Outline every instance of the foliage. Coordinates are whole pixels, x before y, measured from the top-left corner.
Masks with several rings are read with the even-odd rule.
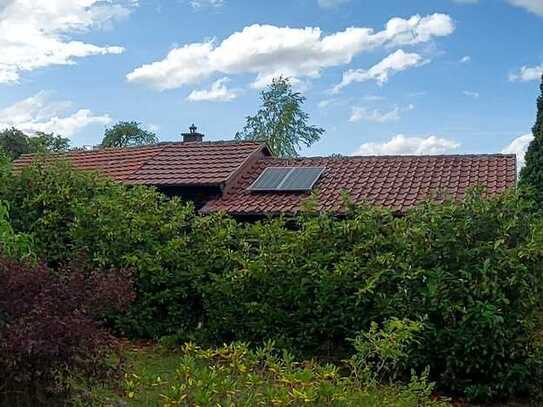
[[[11,258],[18,258],[28,260],[34,260],[33,242],[32,241],[31,236],[23,234],[16,234],[9,222],[8,210],[7,206],[4,202],[0,201],[0,252],[1,254]]]
[[[67,162],[58,162],[54,165],[48,164],[46,160],[41,160],[5,182],[3,186],[3,197],[10,206],[10,217],[12,225],[17,232],[29,234],[34,237],[38,257],[46,259],[50,265],[55,266],[63,262],[67,262],[76,254],[73,241],[69,235],[73,224],[76,219],[76,212],[79,207],[87,205],[100,194],[111,195],[114,190],[121,187],[95,173],[74,171]]]
[[[13,160],[17,158],[23,154],[32,153],[33,151],[31,146],[27,135],[21,131],[13,127],[11,128],[0,131],[0,147],[7,153],[9,157]]]
[[[538,340],[543,283],[543,219],[520,191],[489,198],[481,191],[472,191],[463,202],[426,203],[398,218],[384,208],[352,207],[348,216],[338,219],[326,214],[304,214],[294,219],[269,219],[259,222],[242,224],[222,215],[196,217],[191,205],[164,196],[149,188],[124,186],[101,179],[97,174],[76,172],[63,164],[52,166],[37,164],[8,181],[2,198],[10,205],[10,216],[15,232],[32,233],[39,255],[45,256],[50,264],[60,264],[85,251],[93,267],[132,268],[135,273],[137,298],[126,315],[115,316],[110,321],[127,336],[144,338],[171,335],[182,341],[193,340],[215,344],[240,340],[258,345],[274,339],[279,347],[291,349],[297,356],[341,359],[355,354],[357,343],[348,340],[379,326],[368,361],[379,379],[407,379],[413,369],[420,374],[429,365],[431,378],[441,389],[478,398],[490,398],[538,394],[543,370],[542,348]],[[381,346],[390,338],[403,338],[411,326],[408,320],[421,325],[414,340],[407,341],[392,364]],[[384,368],[375,369],[385,359]]]
[[[29,138],[30,147],[33,153],[54,153],[65,152],[70,149],[70,139],[51,133],[40,132],[36,132],[34,136]]]
[[[420,371],[429,365],[431,375],[442,388],[480,398],[533,392],[532,354],[541,346],[535,342],[542,298],[543,278],[540,267],[543,257],[543,224],[528,203],[514,193],[486,200],[480,193],[473,193],[462,203],[426,204],[398,219],[378,209],[358,208],[348,219],[335,220],[327,216],[309,217],[301,222],[299,230],[292,230],[279,220],[252,226],[250,256],[240,255],[239,265],[215,278],[204,294],[208,330],[215,341],[243,340],[258,343],[274,338],[281,345],[309,355],[337,355],[342,352],[352,352],[346,339],[370,328],[373,321],[380,324],[391,318],[406,319],[423,322],[418,344],[410,352],[410,365]]]
[[[370,382],[381,383],[388,381],[393,383],[398,381],[397,373],[409,371],[409,353],[419,341],[417,337],[422,330],[423,326],[420,322],[401,320],[394,318],[384,322],[381,330],[376,322],[372,322],[370,328],[367,332],[362,332],[352,341],[356,352],[349,361],[355,375],[366,383]]]
[[[540,203],[543,202],[543,74],[540,88],[541,92],[537,102],[537,115],[536,122],[532,130],[533,139],[529,146],[525,156],[525,165],[522,169],[520,175],[520,185],[532,187],[535,192],[535,201]]]
[[[62,152],[67,151],[70,147],[70,140],[59,135],[55,135],[52,133],[38,132],[33,136],[29,136],[14,127],[0,131],[0,146],[8,155],[11,160],[17,159],[22,154],[40,153],[42,154],[54,152]]]
[[[321,128],[308,124],[309,115],[302,110],[302,106],[306,98],[298,92],[294,91],[288,78],[280,77],[274,79],[269,87],[261,93],[262,106],[255,116],[247,116],[245,127],[236,135],[237,139],[253,140],[266,142],[276,156],[285,157],[298,156],[297,150],[303,145],[309,146],[318,141],[325,130]]]
[[[158,140],[156,134],[148,130],[143,129],[141,123],[134,121],[120,121],[111,127],[106,129],[101,145],[104,148],[113,148],[135,146],[158,143]]]
[[[101,327],[97,321],[106,313],[123,309],[132,298],[129,277],[121,272],[104,273],[82,269],[80,265],[73,265],[71,269],[52,271],[42,265],[36,266],[19,263],[1,256],[0,266],[0,405],[49,405],[52,396],[64,394],[67,390],[65,381],[70,373],[77,371],[90,375],[103,373],[105,357],[114,340]]]
[[[70,231],[74,249],[87,251],[93,263],[99,266],[108,267],[130,268],[135,270],[137,299],[130,309],[127,315],[114,321],[117,329],[130,336],[151,337],[170,334],[188,330],[194,326],[201,315],[197,292],[197,277],[189,271],[193,260],[190,253],[190,233],[194,215],[192,205],[183,203],[177,199],[169,200],[152,189],[144,188],[127,188],[119,187],[99,196],[87,205],[78,207],[76,221]]]
[[[264,405],[287,406],[363,406],[434,407],[450,405],[443,401],[430,399],[432,387],[422,379],[414,379],[407,387],[391,386],[377,386],[358,382],[348,371],[343,372],[332,364],[323,365],[312,361],[296,363],[288,352],[280,352],[268,344],[256,350],[251,350],[244,344],[226,345],[219,348],[204,349],[189,343],[182,346],[176,353],[145,349],[137,349],[131,352],[131,369],[126,373],[120,396],[111,391],[91,391],[87,398],[100,405],[114,405],[124,401],[130,406],[176,406],[181,405],[220,406],[249,406]],[[81,396],[78,403],[83,404],[85,400]]]

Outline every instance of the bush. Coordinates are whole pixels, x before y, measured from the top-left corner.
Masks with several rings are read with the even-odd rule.
[[[19,258],[27,260],[34,260],[34,251],[32,239],[29,235],[15,233],[10,223],[9,222],[8,209],[7,205],[2,201],[0,201],[0,253],[12,258]]]
[[[105,358],[113,343],[113,338],[101,327],[100,318],[113,310],[122,310],[132,298],[129,277],[122,272],[102,273],[83,270],[74,265],[72,269],[54,272],[42,265],[36,266],[18,263],[0,256],[0,405],[50,405],[54,396],[61,396],[67,392],[67,379],[69,375],[78,372],[88,375],[99,375],[105,368]]]
[[[75,171],[66,162],[59,162],[54,165],[49,164],[44,160],[24,169],[21,173],[9,178],[1,188],[2,194],[0,198],[7,202],[10,208],[10,220],[15,231],[32,235],[35,242],[38,257],[47,260],[48,264],[54,267],[67,262],[74,257],[74,242],[70,235],[78,208],[83,207],[100,195],[109,195],[120,186],[95,173]]]
[[[72,258],[85,254],[93,267],[133,269],[135,273],[135,289],[137,296],[127,313],[110,318],[117,331],[131,337],[150,338],[177,334],[186,335],[202,321],[203,308],[200,290],[214,270],[222,273],[223,252],[219,249],[230,243],[224,236],[236,232],[238,224],[232,220],[220,217],[196,218],[192,204],[175,199],[169,199],[152,188],[140,186],[130,187],[109,181],[98,174],[78,171],[70,167],[68,163],[40,161],[8,180],[2,197],[14,207],[10,214],[12,223],[17,231],[31,234],[36,243],[38,254],[54,267],[67,263]]]
[[[436,407],[449,405],[443,401],[432,399],[432,385],[427,383],[425,378],[413,378],[407,386],[379,386],[359,382],[347,367],[341,371],[337,366],[310,361],[297,363],[289,353],[277,351],[271,343],[252,351],[246,344],[226,345],[218,348],[204,349],[189,343],[183,345],[174,362],[166,362],[171,366],[170,370],[159,369],[155,372],[129,372],[124,382],[123,399],[152,406],[160,400],[160,404],[166,406],[189,405],[213,406],[217,405],[232,406],[244,405],[313,406],[361,406]],[[153,362],[144,364],[153,366]],[[150,398],[154,393],[156,398]]]
[[[310,217],[301,221],[300,230],[290,230],[280,221],[257,224],[250,229],[254,240],[249,256],[242,256],[239,266],[217,277],[204,291],[209,333],[216,340],[241,340],[259,343],[271,339],[306,355],[339,355],[342,349],[352,353],[348,339],[370,329],[371,323],[381,324],[392,318],[421,321],[420,344],[413,344],[408,365],[421,371],[428,365],[440,388],[478,398],[531,394],[540,390],[533,366],[538,363],[533,357],[542,346],[536,341],[542,299],[543,221],[524,200],[514,193],[488,199],[475,191],[462,203],[425,204],[402,217],[392,217],[387,211],[359,207],[348,219],[334,220],[327,216]],[[409,372],[396,372],[404,376]]]
[[[137,298],[126,315],[114,319],[116,328],[130,337],[157,337],[190,329],[195,325],[194,319],[198,318],[198,304],[196,282],[191,273],[190,237],[194,215],[192,205],[183,203],[177,199],[170,200],[152,189],[141,187],[133,188],[117,188],[109,194],[99,196],[87,205],[78,208],[76,221],[71,231],[72,243],[75,249],[88,252],[91,262],[101,267],[129,268],[135,270]]]
[[[398,372],[407,372],[410,367],[409,363],[410,358],[409,351],[413,351],[414,346],[420,343],[418,337],[423,326],[420,322],[405,320],[392,319],[384,322],[382,329],[373,321],[369,331],[360,333],[352,342],[356,352],[349,361],[355,376],[365,383],[382,383],[387,382],[394,383],[399,381],[397,376]]]

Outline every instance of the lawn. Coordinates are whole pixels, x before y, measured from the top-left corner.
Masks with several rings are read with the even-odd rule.
[[[413,406],[444,407],[450,405],[444,401],[433,400],[429,395],[429,386],[423,381],[415,380],[406,387],[386,386],[369,386],[361,384],[356,378],[343,376],[337,367],[330,365],[322,365],[312,362],[294,363],[289,356],[268,350],[252,351],[244,346],[226,346],[216,349],[201,349],[193,345],[185,345],[174,351],[151,345],[138,346],[131,344],[122,352],[126,359],[123,373],[119,379],[106,384],[79,383],[79,395],[73,404],[81,406],[256,406],[386,406],[409,407]]]

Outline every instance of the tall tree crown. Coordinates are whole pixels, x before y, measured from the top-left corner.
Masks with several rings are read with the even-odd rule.
[[[33,151],[28,137],[25,133],[13,127],[0,131],[0,146],[3,150],[12,160],[17,159],[20,155],[34,152]]]
[[[157,143],[158,141],[156,134],[148,130],[146,130],[141,127],[141,123],[134,121],[121,121],[111,127],[106,129],[103,140],[101,144],[102,148],[110,147],[114,148],[123,147],[144,145]]]
[[[273,80],[271,85],[261,93],[261,107],[255,116],[248,116],[244,128],[236,134],[236,139],[259,141],[265,141],[274,154],[281,157],[289,157],[298,156],[298,150],[302,145],[309,146],[319,140],[325,130],[316,126],[308,125],[309,115],[301,109],[306,98],[299,92],[295,92],[288,78],[280,77]]]
[[[525,166],[521,171],[519,184],[522,186],[528,186],[533,188],[536,195],[537,202],[543,205],[543,73],[540,88],[540,95],[537,101],[537,113],[536,122],[532,129],[533,139],[529,146],[525,156]]]

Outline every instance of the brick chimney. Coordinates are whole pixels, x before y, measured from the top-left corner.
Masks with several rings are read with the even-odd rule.
[[[193,123],[192,125],[189,129],[190,133],[182,133],[183,138],[183,142],[202,142],[203,140],[204,134],[199,133],[197,132],[197,128]]]

